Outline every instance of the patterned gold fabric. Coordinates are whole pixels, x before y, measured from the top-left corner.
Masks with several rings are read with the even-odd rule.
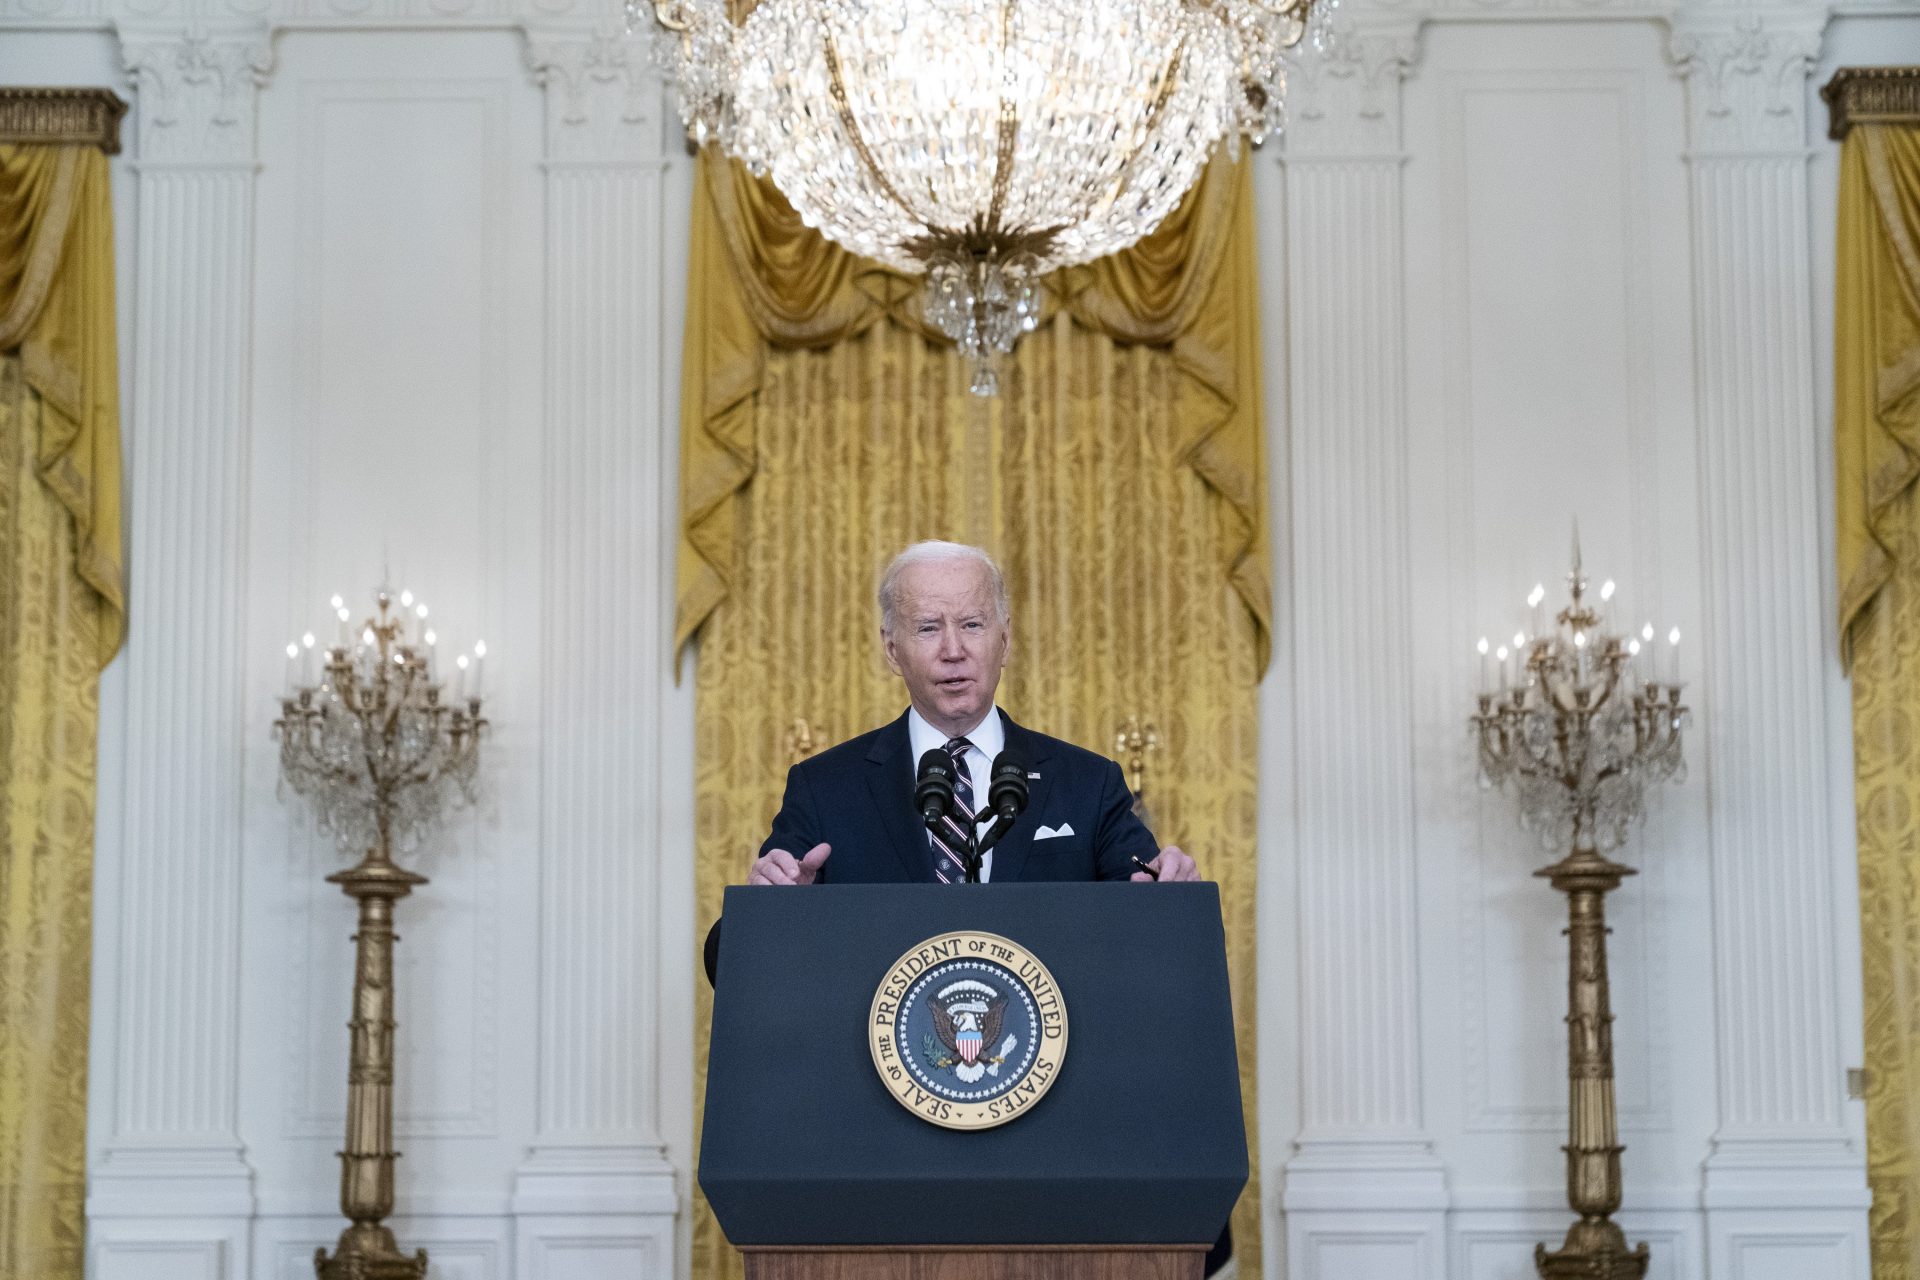
[[[98,667],[110,660],[124,638],[126,598],[121,526],[121,476],[112,217],[107,157],[87,145],[0,145],[0,351],[19,354],[27,382],[44,404],[34,449],[37,473],[70,514],[75,540],[75,571],[109,605],[94,641]]]
[[[1863,967],[1873,1265],[1875,1280],[1920,1280],[1920,929],[1920,521],[1916,521],[1915,477],[1920,477],[1920,179],[1920,127],[1855,125],[1843,144],[1837,251],[1836,348],[1836,466],[1843,647],[1852,667]]]
[[[1162,230],[1132,252],[1054,282],[1064,301],[1005,365],[999,399],[970,397],[963,363],[916,328],[916,285],[837,252],[800,227],[774,191],[704,157],[694,221],[682,431],[681,637],[699,633],[697,784],[698,909],[703,932],[718,912],[722,887],[740,882],[780,800],[791,720],[805,717],[822,744],[841,740],[899,715],[905,695],[879,656],[872,590],[883,561],[911,540],[942,536],[987,545],[1006,567],[1013,595],[1013,655],[999,698],[1016,720],[1112,755],[1115,727],[1131,713],[1155,720],[1163,741],[1150,782],[1155,834],[1187,849],[1222,887],[1250,1141],[1254,1136],[1254,904],[1257,684],[1267,651],[1268,606],[1251,194],[1244,165],[1219,164]],[[694,1274],[737,1276],[740,1262],[701,1201],[694,1220]],[[1243,1275],[1259,1268],[1258,1187],[1250,1186],[1233,1220]],[[701,985],[697,1085],[703,1093],[710,993]]]
[[[76,1280],[82,1276],[91,883],[98,673],[124,636],[111,213],[105,156],[83,146],[0,146],[0,1275]]]

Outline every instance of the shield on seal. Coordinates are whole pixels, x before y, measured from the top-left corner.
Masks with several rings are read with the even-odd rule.
[[[959,1031],[956,1037],[956,1046],[963,1060],[971,1065],[979,1055],[982,1042],[981,1032],[976,1028]]]

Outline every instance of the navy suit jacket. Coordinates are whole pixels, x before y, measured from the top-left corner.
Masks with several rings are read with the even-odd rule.
[[[913,800],[916,764],[912,757],[905,713],[893,722],[797,763],[789,771],[784,799],[760,855],[778,847],[798,858],[823,841],[833,848],[817,879],[821,883],[893,883],[933,881],[929,836]],[[1132,796],[1117,764],[1081,747],[1022,728],[1002,712],[1006,749],[1023,762],[1030,775],[1028,807],[993,851],[990,882],[1126,880],[1136,869],[1130,857],[1150,862],[1159,852],[1153,836],[1132,811]],[[1034,840],[1034,834],[1042,825],[1056,829],[1070,825],[1073,834]],[[974,779],[977,796],[984,797],[985,779]]]

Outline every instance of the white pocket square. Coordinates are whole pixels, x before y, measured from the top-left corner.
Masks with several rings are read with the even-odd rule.
[[[1035,841],[1058,837],[1070,836],[1074,834],[1070,823],[1064,823],[1057,829],[1043,825],[1037,829],[1033,838]]]

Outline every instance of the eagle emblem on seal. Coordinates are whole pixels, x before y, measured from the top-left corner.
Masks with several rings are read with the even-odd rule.
[[[961,1081],[972,1084],[988,1074],[998,1076],[1000,1066],[1017,1046],[1017,1037],[1009,1033],[1001,1040],[1008,998],[987,983],[974,979],[963,979],[941,989],[928,1005],[935,1031],[947,1055],[933,1054],[936,1067],[950,1067]]]

